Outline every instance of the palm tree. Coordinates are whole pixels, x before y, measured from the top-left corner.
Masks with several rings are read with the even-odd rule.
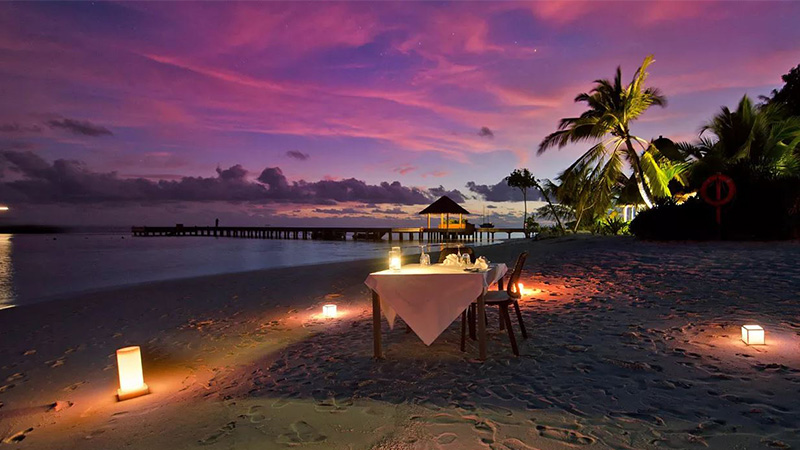
[[[527,222],[527,190],[531,188],[535,188],[539,189],[548,204],[553,211],[555,211],[552,203],[547,192],[542,188],[539,182],[527,168],[515,169],[510,175],[505,178],[508,186],[514,188],[518,188],[522,192],[524,204],[524,210],[523,227],[524,229]],[[563,225],[556,214],[556,218],[559,228],[564,231]]]
[[[630,124],[652,106],[666,106],[666,99],[657,88],[643,86],[648,75],[647,68],[654,61],[651,55],[646,57],[628,86],[622,86],[620,66],[613,81],[605,79],[594,80],[595,86],[589,93],[582,93],[575,97],[575,102],[584,102],[590,108],[578,117],[562,119],[556,132],[550,134],[539,144],[538,155],[555,146],[562,148],[569,143],[600,140],[576,161],[567,171],[588,166],[593,167],[592,178],[602,179],[601,187],[610,195],[610,189],[622,175],[622,161],[627,161],[633,169],[634,177],[640,194],[647,207],[653,207],[653,197],[670,196],[667,175],[658,164],[659,154],[653,143],[631,134]],[[634,141],[642,148],[641,156],[634,147]]]
[[[624,175],[617,180],[613,180],[613,185],[606,188],[600,185],[607,180],[599,178],[591,166],[576,166],[561,173],[558,177],[560,183],[556,189],[557,197],[560,204],[570,206],[575,219],[572,232],[577,232],[584,219],[588,219],[590,223],[593,223],[606,213],[613,201],[613,196],[617,194],[624,182]]]
[[[786,115],[781,105],[769,104],[758,107],[745,94],[734,112],[725,107],[708,123],[701,128],[701,135],[707,132],[717,138],[701,141],[699,148],[705,147],[705,153],[698,163],[698,169],[721,170],[735,166],[745,166],[750,173],[770,177],[800,176],[800,118]]]

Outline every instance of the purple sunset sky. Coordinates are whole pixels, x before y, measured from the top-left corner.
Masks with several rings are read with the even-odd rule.
[[[217,216],[226,224],[300,224],[323,219],[328,223],[420,223],[413,214],[442,192],[465,196],[465,206],[479,214],[485,205],[496,224],[519,224],[522,206],[509,200],[507,190],[491,188],[516,167],[528,167],[540,178],[554,177],[583,151],[579,146],[536,156],[536,146],[563,118],[582,111],[571,99],[598,78],[610,78],[619,64],[626,82],[647,54],[656,55],[648,84],[663,89],[670,106],[650,111],[632,127],[637,136],[691,140],[721,105],[734,105],[743,94],[764,95],[781,85],[780,76],[800,62],[800,5],[796,2],[699,2],[369,3],[4,3],[0,6],[0,202],[13,208],[0,221],[77,224],[208,224]]]

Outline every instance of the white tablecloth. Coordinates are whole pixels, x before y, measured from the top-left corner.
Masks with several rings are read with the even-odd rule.
[[[380,296],[381,308],[391,328],[398,314],[420,338],[426,345],[430,345],[458,316],[490,286],[499,280],[507,271],[506,264],[491,264],[487,271],[475,273],[465,272],[463,268],[436,264],[429,266],[421,266],[417,264],[403,266],[400,271],[386,270],[370,274],[364,283]]]

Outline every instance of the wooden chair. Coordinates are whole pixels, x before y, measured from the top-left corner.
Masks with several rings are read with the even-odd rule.
[[[465,253],[470,255],[470,259],[473,264],[476,260],[476,256],[473,249],[470,247],[463,247],[459,248],[451,247],[446,247],[441,250],[439,254],[438,263],[443,263],[448,255],[451,254]]]
[[[522,294],[518,291],[517,286],[524,264],[528,255],[528,252],[523,252],[518,257],[513,270],[510,275],[506,289],[497,291],[488,291],[485,296],[485,306],[498,306],[501,324],[507,329],[508,334],[514,355],[519,356],[519,352],[515,336],[512,327],[509,311],[509,307],[513,305],[521,331],[523,339],[527,339],[528,335],[524,324],[518,302]],[[461,331],[461,350],[465,352],[467,319],[468,311],[462,312]],[[469,307],[470,321],[475,319],[476,315],[477,303],[473,302]]]

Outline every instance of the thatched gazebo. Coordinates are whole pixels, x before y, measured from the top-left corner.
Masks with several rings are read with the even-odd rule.
[[[446,196],[442,196],[437,200],[426,208],[419,212],[420,215],[427,215],[427,228],[431,228],[431,215],[436,214],[440,215],[440,221],[439,228],[446,228],[444,229],[457,228],[459,229],[464,228],[463,220],[463,216],[471,214],[471,213],[459,205],[453,200]],[[459,218],[458,226],[451,226],[450,221],[450,214],[458,214]]]

